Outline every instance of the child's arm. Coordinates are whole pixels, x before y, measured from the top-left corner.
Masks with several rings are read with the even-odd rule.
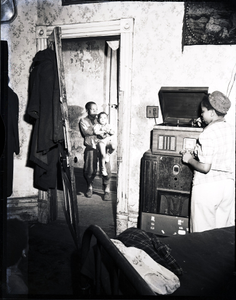
[[[202,163],[198,161],[193,157],[191,153],[187,152],[185,152],[182,157],[183,162],[188,164],[192,166],[196,171],[206,174],[210,171],[211,168],[211,164],[206,163]]]
[[[102,139],[106,137],[107,135],[106,131],[104,131],[97,123],[94,127],[94,134],[97,135],[98,138]]]
[[[109,124],[107,124],[106,132],[110,135],[114,135],[115,133],[115,132]]]
[[[97,124],[96,124],[93,129],[95,135],[98,135],[100,132],[100,126]]]
[[[89,124],[86,120],[82,119],[81,118],[80,123],[79,121],[81,131],[84,136],[89,136],[94,135],[94,127]]]
[[[115,133],[116,132],[112,129],[110,129],[108,133],[110,135],[114,135]]]

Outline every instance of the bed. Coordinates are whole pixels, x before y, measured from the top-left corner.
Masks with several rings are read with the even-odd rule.
[[[235,251],[235,226],[224,228],[211,230],[200,233],[193,233],[182,236],[178,235],[166,237],[157,237],[157,241],[159,241],[171,250],[171,258],[174,258],[175,266],[179,266],[182,272],[177,273],[181,285],[170,296],[210,296],[212,297],[227,296],[227,299],[235,299],[236,294]],[[83,237],[81,250],[80,285],[84,295],[88,294],[93,295],[158,295],[153,290],[117,248],[114,243],[99,226],[94,225],[90,225],[86,230]],[[141,232],[141,229],[136,229],[137,232]],[[146,235],[146,232],[141,233]]]

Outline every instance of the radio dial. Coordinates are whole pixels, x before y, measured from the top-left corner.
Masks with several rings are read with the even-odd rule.
[[[174,165],[173,168],[173,175],[178,175],[180,170],[180,166],[178,165]]]

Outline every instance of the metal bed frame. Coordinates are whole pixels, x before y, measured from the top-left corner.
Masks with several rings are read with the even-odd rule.
[[[90,225],[86,230],[83,236],[82,242],[81,253],[81,262],[85,262],[91,247],[91,243],[92,237],[96,237],[96,242],[97,250],[95,256],[95,295],[102,295],[101,284],[101,267],[105,260],[107,261],[109,258],[109,274],[111,293],[113,295],[125,295],[123,289],[121,294],[121,287],[120,282],[121,276],[125,276],[125,283],[132,287],[132,291],[136,295],[156,295],[149,286],[146,282],[134,268],[117,248],[110,239],[107,235],[99,226],[95,225]]]

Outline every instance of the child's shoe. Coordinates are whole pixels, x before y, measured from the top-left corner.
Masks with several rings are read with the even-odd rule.
[[[105,160],[106,163],[110,161],[110,155],[109,151],[106,155]]]
[[[101,167],[101,172],[103,176],[108,176],[108,175],[107,171],[105,167]]]

